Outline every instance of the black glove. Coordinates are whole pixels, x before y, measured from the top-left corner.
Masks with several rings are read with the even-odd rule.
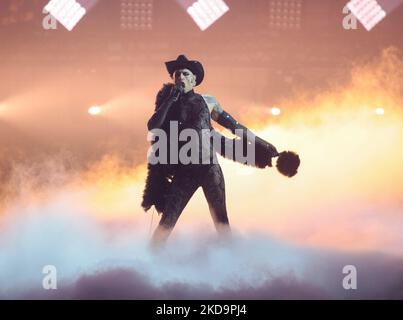
[[[175,85],[171,84],[164,86],[163,90],[160,91],[157,96],[157,103],[156,101],[157,106],[156,110],[152,116],[147,123],[147,127],[149,131],[162,126],[166,118],[168,112],[171,107],[179,98],[184,89],[182,82]],[[166,93],[169,89],[169,93],[165,94],[164,93],[165,88],[167,88]]]
[[[178,101],[178,100],[180,96],[184,91],[183,83],[181,82],[180,82],[171,87],[171,91],[169,96],[174,102]]]
[[[270,143],[256,136],[255,139],[255,158],[256,164],[259,168],[263,168],[267,166],[272,167],[272,159],[273,157],[277,157],[279,154],[276,148]]]
[[[231,130],[235,134],[243,138],[244,143],[249,142],[254,138],[255,144],[255,165],[259,168],[264,168],[267,166],[272,167],[272,158],[278,156],[279,154],[276,148],[270,143],[264,140],[257,136],[252,132],[233,118],[231,115],[224,111],[222,111],[217,120],[218,123],[226,128]],[[237,134],[237,129],[242,131],[242,135]]]

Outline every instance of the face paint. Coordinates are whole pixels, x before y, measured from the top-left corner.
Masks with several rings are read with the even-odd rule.
[[[192,90],[195,85],[196,85],[196,76],[188,69],[180,69],[176,71],[175,70],[174,77],[175,84],[182,83],[183,83],[184,87],[184,92],[186,93]]]

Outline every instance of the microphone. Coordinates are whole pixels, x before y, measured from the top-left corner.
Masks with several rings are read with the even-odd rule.
[[[181,82],[174,84],[172,91],[171,92],[171,97],[172,97],[174,102],[178,101],[181,94],[183,93],[184,89],[184,84]]]
[[[184,91],[185,84],[182,82],[178,82],[180,83],[176,83],[174,87],[176,89],[174,93],[173,99],[175,100],[173,101],[178,101],[178,100],[180,96]]]
[[[186,85],[182,82],[179,82],[175,85],[178,90],[182,93],[183,93],[185,86]]]

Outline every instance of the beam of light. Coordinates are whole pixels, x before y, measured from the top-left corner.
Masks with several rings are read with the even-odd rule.
[[[45,10],[48,12],[60,23],[70,32],[85,15],[87,11],[81,4],[74,0],[52,0],[45,6]]]
[[[382,116],[386,113],[385,112],[384,108],[380,107],[379,107],[375,109],[375,113],[380,116]]]
[[[348,8],[354,15],[363,25],[367,31],[371,30],[379,23],[389,14],[393,11],[400,5],[403,3],[403,0],[351,0],[347,5]]]
[[[281,109],[276,107],[272,107],[270,111],[273,116],[279,116],[281,113]]]
[[[102,113],[102,108],[99,106],[93,106],[88,109],[88,113],[91,115],[96,116]]]
[[[374,250],[401,254],[403,217],[401,216],[402,208],[403,172],[401,164],[403,160],[403,152],[399,147],[403,138],[403,113],[399,106],[403,105],[401,94],[403,62],[393,50],[385,50],[380,62],[355,68],[352,73],[351,82],[342,87],[335,87],[313,99],[308,99],[305,94],[293,96],[277,105],[282,110],[287,110],[287,117],[280,117],[274,126],[267,106],[262,106],[256,116],[245,122],[257,135],[274,144],[279,151],[294,150],[300,154],[302,162],[298,175],[291,179],[281,176],[274,167],[261,170],[252,168],[249,175],[241,175],[249,170],[238,170],[245,167],[230,160],[220,159],[225,178],[228,212],[233,226],[243,232],[256,230],[290,242],[317,247],[329,247],[346,250]],[[118,161],[104,160],[100,164],[92,166],[76,178],[78,182],[69,184],[70,189],[78,188],[77,195],[96,219],[124,225],[126,219],[132,216],[144,230],[149,230],[149,215],[144,215],[140,207],[146,172],[146,165],[136,170]],[[207,203],[200,188],[189,203],[175,228],[173,236],[189,228],[200,228],[200,222],[213,230]],[[34,193],[37,188],[36,171],[29,167],[25,170],[17,168],[22,186],[31,185]],[[381,120],[374,114],[375,107],[382,107],[387,111]],[[46,181],[59,177],[59,173],[46,170]],[[18,101],[4,103],[13,107],[25,101],[33,101],[31,96]],[[18,190],[22,187],[14,182],[11,187]],[[262,117],[267,125],[261,127]],[[390,85],[386,89],[382,84],[386,82]],[[139,125],[144,122],[135,118]],[[56,188],[51,188],[49,192],[54,193]],[[267,111],[263,118],[261,110]],[[110,102],[102,104],[110,107]]]
[[[295,97],[272,106],[287,110],[287,117],[279,117],[274,126],[269,112],[271,106],[261,106],[260,111],[264,109],[267,126],[254,132],[275,145],[279,151],[292,150],[299,152],[302,160],[301,170],[294,179],[286,179],[277,173],[275,168],[243,170],[248,168],[220,158],[225,178],[229,217],[233,225],[242,231],[258,230],[289,241],[314,246],[331,247],[340,249],[359,250],[401,251],[400,230],[403,220],[396,214],[400,209],[391,207],[401,196],[403,172],[400,164],[403,158],[403,152],[397,147],[403,136],[403,115],[398,106],[402,104],[400,92],[403,83],[401,79],[402,62],[389,53],[383,57],[381,63],[357,68],[352,74],[352,82],[345,87],[332,89],[313,101]],[[88,183],[83,190],[90,190],[86,199],[96,219],[116,221],[135,215],[136,219],[144,216],[139,206],[144,185],[144,175],[137,179],[134,172],[113,161],[90,169]],[[200,189],[198,193],[188,204],[175,230],[180,231],[203,223],[212,228],[206,201]],[[254,131],[262,117],[262,113],[244,123]],[[374,114],[375,107],[382,107],[388,112],[380,119]],[[383,83],[386,78],[391,86],[387,89],[378,85]],[[122,102],[116,100],[113,109]],[[101,104],[109,107],[111,102]],[[126,114],[120,110],[117,114]],[[144,227],[148,230],[149,224]]]
[[[177,0],[185,9],[200,29],[204,31],[222,17],[225,13],[229,11],[229,8],[226,3],[222,0],[200,0],[191,2],[184,0]]]

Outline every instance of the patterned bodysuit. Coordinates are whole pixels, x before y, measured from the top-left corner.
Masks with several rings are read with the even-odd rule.
[[[222,225],[229,225],[229,223],[226,209],[224,177],[215,152],[211,143],[207,146],[199,142],[199,162],[196,164],[183,164],[181,163],[174,165],[167,164],[172,167],[173,177],[167,192],[164,196],[165,203],[160,222],[160,226],[170,229],[174,227],[179,217],[190,199],[198,188],[202,187],[204,195],[206,197],[213,220],[217,229]],[[179,125],[179,135],[182,130],[190,128],[196,130],[201,138],[202,129],[212,130],[210,114],[208,107],[203,99],[200,95],[191,91],[182,95],[179,100],[173,105],[169,111],[163,128],[168,129],[170,121],[177,121]],[[202,164],[201,152],[203,148],[210,148],[208,164]],[[179,151],[182,144],[187,142],[179,143]]]

